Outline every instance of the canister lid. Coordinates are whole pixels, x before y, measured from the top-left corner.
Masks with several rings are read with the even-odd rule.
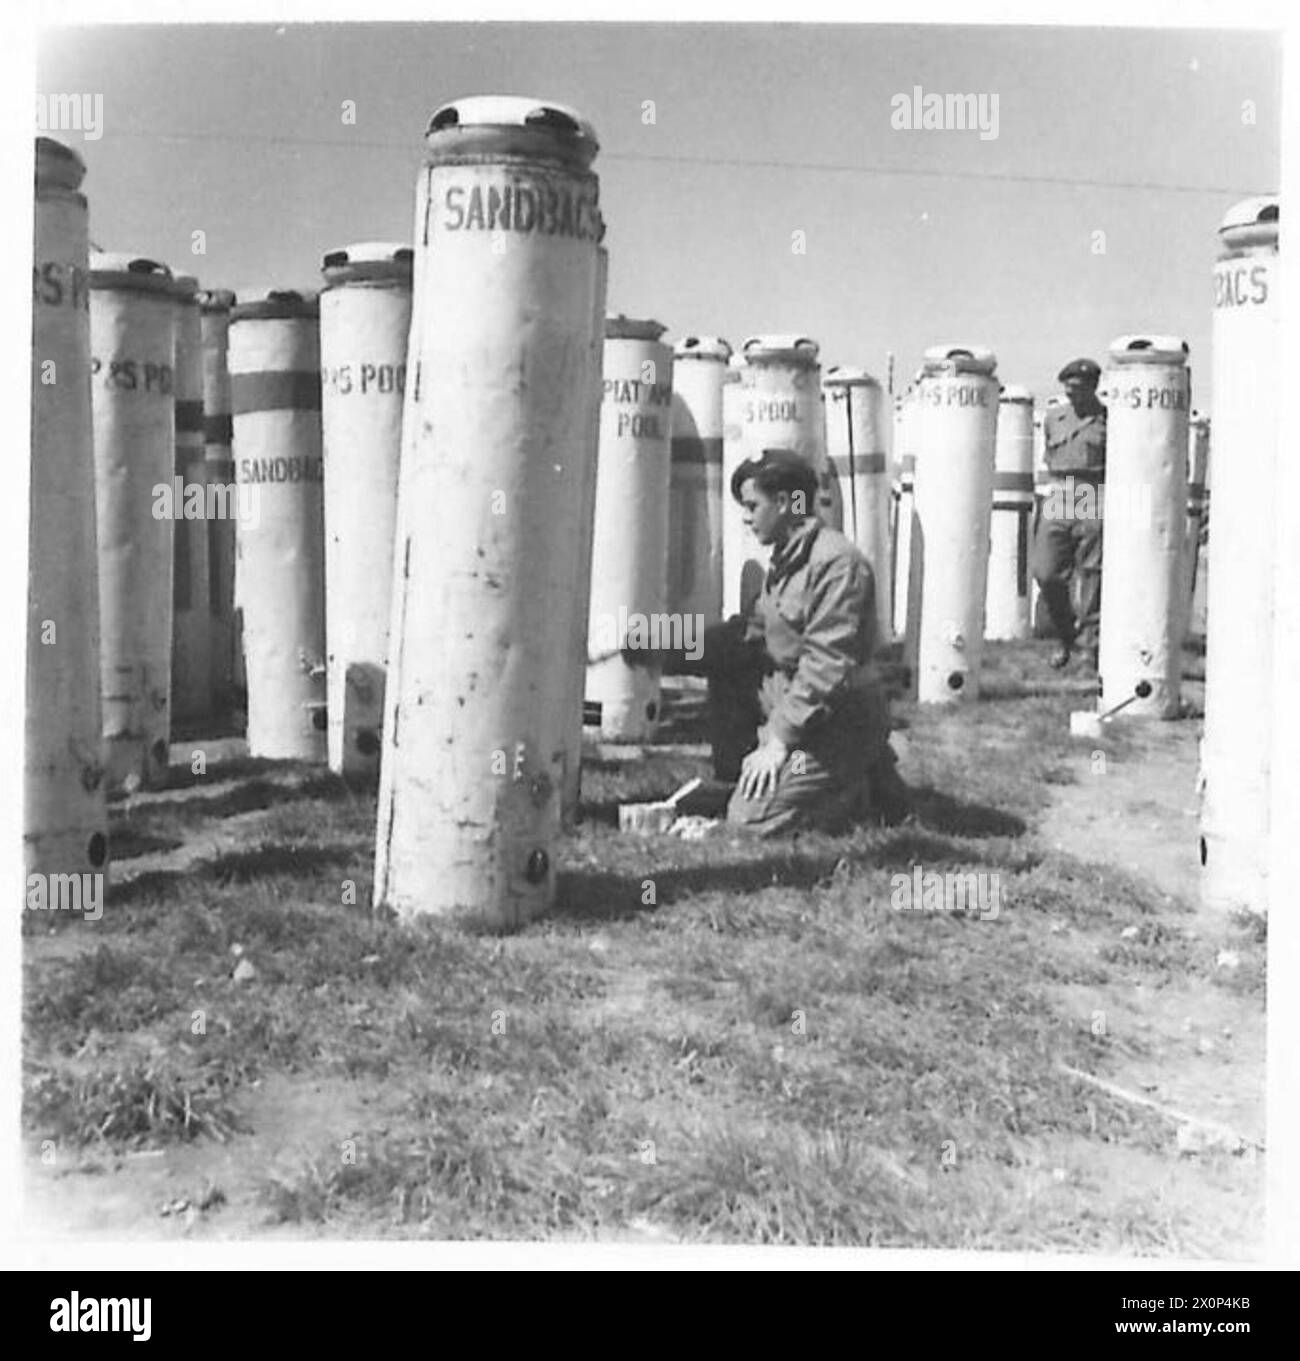
[[[740,349],[746,362],[780,361],[801,364],[811,367],[817,363],[819,356],[819,347],[816,341],[802,335],[763,335],[747,338]]]
[[[425,136],[431,162],[465,153],[561,157],[585,169],[595,157],[599,145],[593,125],[578,111],[569,106],[543,99],[504,95],[466,96],[441,105],[431,116]]]
[[[89,286],[93,289],[127,289],[145,292],[171,293],[173,289],[172,273],[168,266],[147,257],[136,256],[129,253],[92,251],[89,260]]]
[[[199,290],[198,298],[203,312],[212,312],[232,309],[236,302],[236,294],[228,289]]]
[[[656,321],[648,319],[634,319],[621,315],[607,317],[605,321],[605,339],[628,339],[648,341],[657,341],[667,328]]]
[[[878,381],[866,370],[860,367],[836,365],[830,368],[823,377],[822,384],[823,388],[857,386],[879,386]]]
[[[301,292],[290,290],[270,290],[262,298],[233,306],[231,317],[231,323],[249,319],[315,319],[319,313],[319,295],[311,291]]]
[[[414,251],[410,245],[394,242],[367,241],[343,246],[327,252],[322,259],[322,271],[328,286],[364,280],[387,279],[410,282],[413,272]]]
[[[1021,385],[1003,384],[999,398],[1000,403],[1015,403],[1033,405],[1033,396],[1029,389]]]
[[[970,373],[991,376],[996,368],[996,356],[990,348],[979,346],[951,344],[942,344],[927,348],[924,352],[923,375],[930,376],[942,373]]]
[[[79,152],[59,139],[40,134],[35,140],[35,175],[37,188],[59,188],[75,191],[80,185],[87,169]]]
[[[1177,336],[1163,335],[1125,335],[1113,340],[1107,350],[1111,363],[1118,365],[1141,364],[1166,364],[1181,365],[1185,363],[1189,353],[1188,343]]]
[[[726,340],[715,336],[686,336],[679,340],[674,347],[674,355],[676,359],[706,359],[727,362],[732,358],[732,348]]]
[[[1225,215],[1219,230],[1219,235],[1224,246],[1231,250],[1253,247],[1277,247],[1279,218],[1279,198],[1276,194],[1245,199],[1232,206]]]

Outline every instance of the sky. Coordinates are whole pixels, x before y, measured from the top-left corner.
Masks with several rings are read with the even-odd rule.
[[[438,104],[463,94],[524,93],[576,106],[594,123],[611,268],[609,310],[656,318],[676,335],[800,333],[821,343],[823,364],[859,364],[883,379],[893,350],[896,388],[918,367],[925,347],[950,341],[988,345],[999,355],[999,377],[1047,396],[1064,361],[1085,354],[1102,361],[1107,343],[1124,333],[1175,333],[1190,342],[1195,406],[1211,411],[1209,345],[1216,227],[1234,201],[1278,189],[1282,42],[1268,31],[867,25],[302,23],[49,29],[38,41],[37,93],[102,93],[103,136],[77,143],[87,160],[92,237],[103,248],[152,255],[212,286],[253,294],[271,287],[318,287],[320,255],[348,241],[410,238],[424,127]],[[891,127],[892,99],[920,91],[998,96],[997,133]],[[205,255],[191,254],[194,231],[204,232]],[[356,125],[343,123],[345,100],[355,101]]]

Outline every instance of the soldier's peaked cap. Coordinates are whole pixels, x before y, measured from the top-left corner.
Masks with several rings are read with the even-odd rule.
[[[1071,361],[1064,366],[1057,376],[1058,381],[1063,383],[1071,378],[1080,378],[1090,382],[1095,383],[1099,380],[1101,371],[1099,365],[1090,359],[1084,358],[1079,358]]]

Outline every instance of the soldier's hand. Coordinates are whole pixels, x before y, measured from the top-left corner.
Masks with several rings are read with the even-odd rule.
[[[744,758],[738,789],[744,799],[755,800],[775,792],[779,774],[788,756],[788,748],[777,738],[769,736],[764,743]]]

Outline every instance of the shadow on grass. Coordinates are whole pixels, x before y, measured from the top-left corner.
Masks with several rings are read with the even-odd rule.
[[[193,822],[224,818],[286,804],[312,800],[344,802],[365,791],[363,786],[349,783],[334,774],[317,771],[299,782],[279,783],[256,777],[202,797],[160,798],[121,813],[124,820],[177,818],[182,821]]]
[[[226,760],[210,760],[204,773],[196,773],[188,764],[176,763],[168,766],[152,789],[143,792],[147,794],[182,790],[202,785],[249,778],[295,767],[296,763],[249,757],[236,757]],[[118,801],[127,796],[118,792],[109,795],[111,801]]]
[[[175,850],[184,844],[183,840],[169,836],[161,836],[127,826],[110,830],[109,844],[110,848],[109,864],[117,864],[151,854]]]
[[[913,819],[920,827],[950,836],[973,838],[1004,837],[1021,837],[1028,829],[1027,823],[1020,817],[981,803],[965,802],[931,787],[912,788]]]
[[[1076,696],[1082,699],[1095,700],[1100,691],[1099,682],[1096,677],[1086,677],[1061,679],[1041,678],[992,677],[981,679],[979,700],[986,701],[1047,697]]]
[[[553,918],[584,921],[630,919],[646,911],[708,893],[750,894],[775,887],[807,892],[831,881],[835,874],[859,870],[906,871],[917,863],[932,869],[988,867],[1028,870],[1042,857],[1005,844],[1025,830],[1021,821],[984,808],[992,826],[1017,826],[1020,831],[987,831],[982,835],[1002,839],[1004,844],[988,847],[972,846],[970,831],[948,836],[913,819],[893,829],[873,829],[869,846],[832,841],[804,851],[788,837],[755,844],[763,853],[751,858],[701,865],[657,866],[652,871],[623,873],[576,868],[560,873]],[[677,846],[676,838],[646,839],[647,850],[656,842]],[[646,880],[654,882],[653,902],[645,902]]]
[[[351,863],[356,853],[347,847],[306,847],[274,845],[224,853],[175,870],[148,871],[123,884],[109,886],[109,906],[173,902],[184,885],[204,878],[219,885],[244,884],[275,876],[287,876],[313,880],[326,868],[336,868]]]

